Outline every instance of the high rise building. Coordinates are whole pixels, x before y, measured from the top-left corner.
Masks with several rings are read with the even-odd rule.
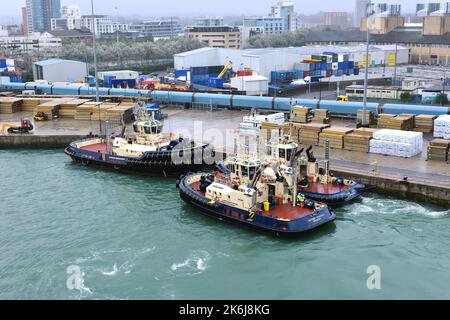
[[[350,25],[348,24],[349,20],[347,12],[328,12],[326,13],[325,14],[325,25],[330,26],[337,26],[342,28],[346,28]]]
[[[208,27],[215,26],[224,26],[224,18],[222,17],[200,17],[195,19],[195,25],[198,26]]]
[[[271,10],[270,17],[279,18],[283,18],[286,31],[296,31],[298,26],[298,17],[295,11],[295,2],[291,1],[279,1],[276,5],[272,6]]]
[[[22,15],[22,30],[24,35],[27,35],[29,33],[28,28],[28,20],[27,9],[26,7],[22,7],[21,9]]]
[[[355,6],[355,10],[354,17],[355,26],[358,27],[360,26],[361,20],[362,18],[366,17],[367,6],[368,6],[369,1],[367,0],[356,0]]]
[[[51,18],[51,30],[67,30],[80,29],[82,20],[81,19],[81,12],[80,7],[72,5],[68,6],[62,6],[61,17],[57,18]]]
[[[51,31],[51,19],[60,17],[61,13],[61,5],[60,0],[26,0],[27,22],[28,28],[28,33],[40,32]]]

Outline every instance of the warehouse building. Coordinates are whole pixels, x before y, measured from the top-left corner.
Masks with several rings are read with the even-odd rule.
[[[45,80],[49,82],[68,82],[72,83],[77,82],[83,82],[87,74],[87,67],[86,63],[81,62],[77,61],[57,59],[51,59],[49,60],[41,61],[33,63],[33,74],[34,80]]]
[[[307,46],[305,47],[274,48],[237,50],[233,49],[213,48],[203,48],[174,55],[175,69],[179,70],[193,67],[214,66],[224,65],[231,61],[235,72],[244,68],[249,68],[258,74],[270,79],[272,71],[293,70],[295,64],[314,55],[326,52],[334,52],[338,54],[345,54],[349,56],[349,60],[354,61],[357,65],[362,65],[365,60],[365,46],[350,46],[346,47],[334,46]],[[400,46],[396,49],[394,45],[372,45],[370,48],[370,61],[371,65],[376,66],[390,65],[395,64],[395,55],[397,50],[397,64],[407,64],[409,61],[409,49]]]

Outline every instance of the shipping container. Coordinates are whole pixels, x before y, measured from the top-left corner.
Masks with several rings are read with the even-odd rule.
[[[113,79],[112,81],[111,79],[111,84],[112,88],[124,88],[122,89],[131,88],[135,88],[136,86],[136,80],[134,79]]]
[[[107,87],[111,88],[112,86],[112,80],[115,80],[116,78],[116,76],[112,75],[105,75],[104,78],[104,86]]]
[[[353,74],[355,75],[359,75],[360,70],[357,66],[355,69],[354,67],[354,71]]]
[[[189,71],[191,70],[187,69],[178,69],[180,70],[175,70],[174,74],[177,79],[181,77],[186,77],[187,80],[188,76],[187,76]]]
[[[0,59],[0,68],[7,68],[7,66],[6,59]]]
[[[219,78],[215,77],[213,78],[209,78],[208,81],[208,86],[216,88],[223,88],[224,84],[224,80],[223,78]]]

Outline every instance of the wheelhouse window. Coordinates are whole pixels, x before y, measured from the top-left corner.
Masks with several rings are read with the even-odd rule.
[[[286,150],[281,148],[279,150],[279,157],[283,159],[285,159],[286,154]]]
[[[151,127],[149,126],[144,126],[144,132],[147,134],[151,134]]]
[[[249,173],[248,175],[248,167],[246,166],[241,166],[241,173],[242,177],[248,177]]]
[[[256,167],[252,166],[250,166],[249,169],[249,178],[252,180],[254,178],[256,170]]]
[[[286,160],[289,161],[291,160],[292,154],[292,149],[287,149],[286,152]]]

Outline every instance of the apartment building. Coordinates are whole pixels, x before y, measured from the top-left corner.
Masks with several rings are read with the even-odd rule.
[[[200,41],[206,43],[209,47],[220,48],[226,48],[241,49],[241,33],[239,28],[237,27],[226,26],[208,27],[193,26],[185,28],[186,37]]]

